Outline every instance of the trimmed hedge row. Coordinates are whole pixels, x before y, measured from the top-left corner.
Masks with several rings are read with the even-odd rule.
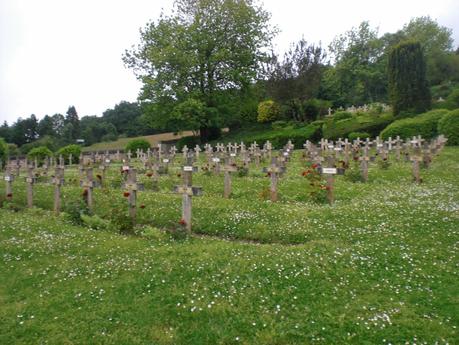
[[[459,108],[446,114],[439,120],[438,125],[438,132],[445,135],[448,140],[447,145],[459,145]]]
[[[419,135],[426,139],[430,139],[435,137],[439,134],[438,129],[438,122],[444,115],[448,113],[448,110],[442,109],[438,109],[427,112],[412,118],[407,118],[398,120],[392,123],[383,130],[380,135],[385,141],[390,137],[394,138],[398,136],[403,139],[411,138],[411,137]]]

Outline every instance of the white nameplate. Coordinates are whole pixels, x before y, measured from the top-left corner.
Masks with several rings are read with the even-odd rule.
[[[26,180],[27,183],[32,183],[33,182],[33,178],[27,177]]]
[[[110,159],[106,159],[105,161],[106,163],[110,163]]]
[[[335,168],[322,168],[322,173],[325,174],[337,174],[337,169]]]
[[[163,163],[169,163],[169,159],[163,159]]]
[[[125,170],[129,170],[130,169],[129,166],[123,166],[122,169]]]
[[[328,149],[332,149],[335,147],[332,145],[328,145]]]
[[[184,166],[183,168],[183,172],[184,171],[192,172],[193,170],[193,166]]]
[[[235,153],[231,153],[230,156],[232,157],[236,157],[236,154]]]
[[[216,163],[220,162],[220,158],[213,158],[212,161]]]
[[[288,152],[284,152],[283,154],[284,156],[288,156],[290,154]]]
[[[5,181],[10,182],[12,181],[11,177],[9,176],[5,176],[4,179]]]

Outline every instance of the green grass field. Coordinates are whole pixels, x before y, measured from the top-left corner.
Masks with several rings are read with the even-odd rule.
[[[196,235],[185,239],[174,239],[166,230],[176,228],[180,217],[181,197],[171,193],[172,186],[180,181],[176,170],[160,178],[160,192],[150,192],[151,183],[144,174],[139,174],[148,191],[139,192],[139,203],[147,206],[138,213],[139,234],[129,236],[72,225],[65,215],[54,217],[50,211],[52,207],[52,185],[40,184],[35,185],[35,200],[38,208],[16,212],[0,208],[0,344],[459,344],[459,307],[459,148],[445,148],[429,170],[422,170],[423,184],[412,184],[409,163],[393,163],[386,171],[371,165],[369,184],[354,183],[341,176],[336,179],[336,203],[332,206],[310,202],[308,182],[300,175],[304,168],[297,152],[279,186],[280,202],[272,203],[261,197],[261,193],[269,184],[269,179],[257,169],[251,170],[248,177],[233,177],[233,198],[223,199],[223,176],[193,175],[194,183],[203,187],[205,195],[193,199],[193,230]],[[125,203],[121,189],[108,188],[95,190],[95,214],[107,218],[114,204]],[[65,172],[68,183],[64,188],[64,203],[81,198],[75,171]],[[14,183],[13,202],[19,208],[25,204],[25,183],[18,180]],[[119,171],[114,168],[110,175],[110,188],[120,184]]]

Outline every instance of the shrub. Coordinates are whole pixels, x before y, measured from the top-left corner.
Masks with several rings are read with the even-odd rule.
[[[46,157],[51,157],[54,155],[53,154],[48,148],[44,146],[39,146],[41,147],[32,148],[34,149],[30,150],[27,156],[29,160],[33,160],[37,159],[37,160],[39,164],[43,163],[43,162]]]
[[[459,88],[456,88],[451,92],[447,98],[447,103],[449,107],[450,110],[454,109],[459,108]]]
[[[439,120],[438,125],[438,132],[445,135],[448,140],[447,145],[459,145],[459,109],[450,112],[446,114]]]
[[[430,139],[436,137],[438,134],[437,128],[438,126],[438,122],[448,111],[444,109],[439,109],[430,111],[412,118],[407,118],[395,121],[384,129],[379,135],[385,140],[390,137],[394,138],[399,136],[404,139],[419,135],[426,139]]]
[[[177,142],[175,145],[180,152],[185,145],[190,149],[193,148],[197,145],[199,145],[201,144],[200,139],[200,137],[196,136],[187,136],[189,137],[184,137],[177,141]]]
[[[348,139],[351,141],[356,140],[358,138],[363,139],[370,138],[370,134],[366,132],[352,132],[348,134]]]
[[[3,138],[0,138],[0,169],[2,169],[4,164],[5,164],[7,158],[8,148],[7,144],[6,143]]]
[[[80,154],[81,154],[81,147],[78,145],[73,144],[63,147],[57,151],[57,155],[62,155],[62,156],[66,162],[67,160],[68,162],[70,154],[72,155],[72,162],[77,163],[78,163]]]
[[[339,112],[336,112],[333,116],[333,121],[336,122],[340,121],[341,120],[352,118],[353,115],[349,112],[343,111]]]
[[[125,148],[125,150],[126,152],[131,151],[132,154],[136,154],[136,153],[138,149],[144,151],[144,152],[148,150],[151,147],[149,142],[147,140],[143,139],[134,139],[130,141],[129,141]]]
[[[13,143],[8,143],[7,146],[7,152],[9,157],[14,157],[19,155],[20,153],[17,145]]]
[[[268,100],[266,101],[260,102],[258,106],[258,112],[257,121],[260,122],[269,122],[273,121],[279,117],[280,113],[280,108],[278,104],[272,100]]]
[[[277,121],[273,122],[271,126],[272,128],[272,129],[276,130],[280,130],[285,128],[286,126],[287,128],[287,122],[285,121]]]

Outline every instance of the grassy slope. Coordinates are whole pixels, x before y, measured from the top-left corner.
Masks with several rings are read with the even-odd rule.
[[[193,134],[191,131],[185,131],[179,134],[175,135],[172,133],[165,133],[146,136],[135,137],[131,138],[121,138],[115,141],[109,142],[103,142],[97,143],[87,147],[83,147],[83,151],[100,151],[111,150],[124,149],[128,142],[134,139],[144,139],[150,142],[152,146],[156,145],[158,142],[163,141],[177,140],[185,136],[189,136]]]
[[[459,219],[459,184],[456,173],[459,168],[459,148],[448,148],[435,161],[431,170],[422,172],[425,182],[419,186],[411,184],[408,163],[393,164],[386,172],[371,168],[369,184],[352,183],[339,176],[336,186],[337,202],[333,208],[308,202],[306,182],[299,176],[302,169],[300,161],[293,162],[280,186],[281,202],[276,205],[256,197],[268,180],[258,173],[234,181],[234,199],[221,200],[222,178],[198,174],[195,181],[204,186],[205,196],[194,199],[195,231],[220,237],[256,240],[272,244],[255,244],[214,239],[193,239],[181,242],[171,241],[155,229],[147,229],[144,237],[126,237],[74,227],[39,210],[16,214],[0,210],[0,245],[2,256],[0,263],[0,331],[0,343],[47,343],[168,344],[318,344],[429,343],[458,343],[459,307],[458,261]],[[148,206],[139,216],[141,222],[161,227],[172,227],[180,217],[180,198],[166,193],[178,178],[172,174],[161,180],[162,193],[140,193],[140,200]],[[103,215],[116,198],[122,198],[120,191],[96,192],[97,213]],[[40,207],[50,207],[50,187],[37,186],[37,201]],[[65,187],[67,198],[79,196],[78,187]],[[18,203],[23,203],[24,196],[18,183],[15,194]]]

